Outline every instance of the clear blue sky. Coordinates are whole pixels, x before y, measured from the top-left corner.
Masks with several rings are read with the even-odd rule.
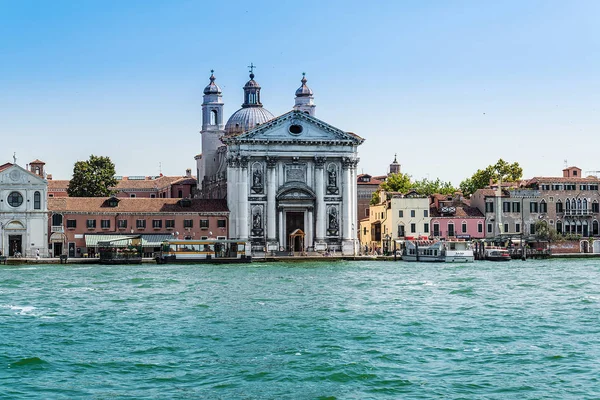
[[[262,86],[262,102],[275,116],[290,111],[303,71],[315,95],[317,117],[343,130],[355,132],[367,140],[360,148],[360,171],[382,175],[397,152],[403,171],[417,178],[439,178],[457,183],[500,158],[521,163],[525,176],[560,176],[565,161],[586,171],[600,170],[600,1],[344,1],[265,2],[261,1],[14,1],[0,0],[0,125],[2,162],[11,161],[14,151],[21,165],[40,157],[56,179],[69,179],[75,162],[92,154],[110,156],[120,175],[158,175],[160,162],[163,174],[178,175],[195,166],[194,156],[199,153],[202,93],[212,68],[223,91],[226,117],[242,104],[242,87],[248,78],[248,64],[257,64],[256,79]]]

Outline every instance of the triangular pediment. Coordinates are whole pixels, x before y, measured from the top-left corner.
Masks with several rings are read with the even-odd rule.
[[[239,135],[222,139],[226,143],[263,143],[267,142],[282,143],[312,144],[317,143],[342,144],[360,145],[364,139],[352,133],[345,132],[326,123],[301,111],[293,110],[256,127],[249,131]]]
[[[5,168],[0,170],[0,181],[5,183],[20,184],[46,184],[46,180],[39,176],[15,164],[9,166],[5,164]]]

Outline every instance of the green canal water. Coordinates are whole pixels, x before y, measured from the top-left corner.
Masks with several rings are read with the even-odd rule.
[[[468,265],[457,265],[385,262],[278,263],[218,266],[194,265],[88,266],[56,265],[0,266],[0,399],[600,399],[600,260],[530,260],[504,263],[478,262]]]

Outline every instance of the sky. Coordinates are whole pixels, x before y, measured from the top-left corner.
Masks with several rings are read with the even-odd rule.
[[[340,129],[356,133],[366,140],[359,148],[359,173],[385,174],[396,153],[403,171],[416,179],[440,179],[455,184],[500,159],[521,164],[525,176],[561,176],[565,164],[579,166],[584,172],[600,170],[600,23],[600,0],[547,1],[413,0],[396,1],[308,0],[302,2],[278,1],[212,1],[154,0],[18,1],[0,0],[0,163],[12,161],[15,152],[19,166],[40,158],[54,179],[70,179],[75,161],[88,159],[91,154],[111,157],[118,175],[183,175],[188,167],[196,171],[194,156],[201,152],[200,139],[202,95],[212,68],[223,93],[226,119],[241,106],[250,63],[254,63],[263,105],[276,116],[291,110],[303,71],[315,97],[316,117]]]

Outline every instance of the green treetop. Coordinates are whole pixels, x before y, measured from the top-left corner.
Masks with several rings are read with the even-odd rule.
[[[70,197],[104,197],[112,195],[116,191],[109,189],[116,186],[118,182],[114,177],[115,173],[115,167],[109,157],[91,155],[88,161],[79,161],[74,164],[73,175],[68,187],[67,192]]]

